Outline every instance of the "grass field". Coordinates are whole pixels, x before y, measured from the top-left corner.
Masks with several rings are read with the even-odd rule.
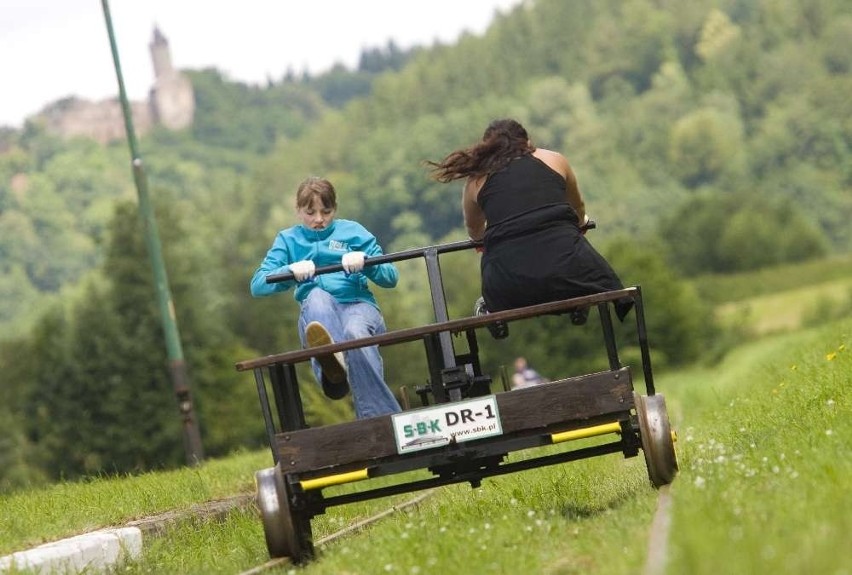
[[[721,304],[746,300],[779,293],[795,291],[805,288],[817,287],[832,283],[838,280],[848,282],[852,277],[852,255],[836,255],[824,259],[767,268],[752,272],[728,275],[709,275],[696,278],[696,285],[703,297],[716,304]]]
[[[677,431],[680,473],[670,488],[671,522],[665,554],[668,574],[809,574],[844,575],[852,573],[849,553],[852,500],[852,316],[767,336],[745,343],[715,366],[669,373],[657,378],[657,389],[666,396],[670,416]],[[606,456],[484,480],[481,488],[459,485],[443,488],[411,510],[390,517],[366,530],[320,548],[318,560],[299,570],[284,566],[277,571],[308,575],[396,573],[401,574],[627,574],[644,573],[648,554],[649,530],[658,503],[658,492],[650,487],[641,452],[639,457]],[[192,469],[62,485],[0,498],[0,555],[45,541],[207,501],[253,490],[253,472],[272,463],[266,451],[239,455]],[[268,559],[257,511],[249,507],[213,521],[190,520],[179,522],[160,536],[147,538],[142,560],[118,569],[125,573],[237,573]],[[316,540],[407,497],[335,507],[311,522]],[[822,290],[834,293],[836,277],[792,298],[797,302]],[[766,308],[753,306],[752,322],[779,304],[766,303]]]
[[[848,278],[832,281],[813,286],[803,287],[726,303],[717,307],[717,316],[725,326],[747,326],[748,333],[753,336],[762,336],[772,333],[796,330],[808,324],[845,314],[852,306],[852,275]]]

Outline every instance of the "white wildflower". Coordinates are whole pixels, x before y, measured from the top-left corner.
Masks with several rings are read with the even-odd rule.
[[[729,536],[731,540],[737,541],[743,539],[743,528],[739,526],[734,526],[729,531]]]

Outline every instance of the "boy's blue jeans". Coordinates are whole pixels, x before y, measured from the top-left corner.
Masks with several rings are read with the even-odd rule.
[[[299,320],[299,334],[303,347],[306,346],[305,331],[307,324],[313,321],[318,321],[327,329],[335,343],[381,334],[386,331],[384,319],[379,310],[371,304],[363,302],[349,303],[340,303],[329,293],[318,287],[310,291],[306,299],[302,302]],[[383,360],[376,345],[344,352],[348,369],[348,378],[353,398],[356,416],[359,419],[399,412],[401,407],[385,382],[383,372]],[[312,366],[317,382],[321,382],[321,369],[316,359],[312,359]]]

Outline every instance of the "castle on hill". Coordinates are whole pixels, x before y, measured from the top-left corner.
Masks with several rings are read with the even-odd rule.
[[[167,39],[156,26],[149,46],[154,70],[155,79],[146,102],[130,102],[134,128],[137,135],[144,135],[157,125],[172,130],[181,130],[192,125],[195,108],[193,87],[189,79],[173,67]],[[65,137],[87,137],[104,144],[125,138],[125,125],[120,101],[116,98],[95,102],[74,97],[70,97],[54,102],[43,109],[36,118],[44,123],[45,129],[50,133]]]

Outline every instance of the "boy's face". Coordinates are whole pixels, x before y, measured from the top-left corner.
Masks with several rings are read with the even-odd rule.
[[[334,208],[328,208],[324,207],[318,195],[314,195],[311,203],[309,206],[298,208],[297,213],[305,228],[316,230],[322,230],[329,226],[334,218],[336,211]]]

